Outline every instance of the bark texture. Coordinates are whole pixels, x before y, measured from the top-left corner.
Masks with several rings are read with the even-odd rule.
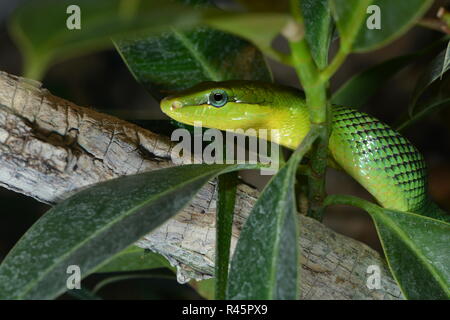
[[[120,119],[93,111],[52,95],[37,82],[0,72],[0,185],[46,203],[53,204],[67,197],[75,191],[98,182],[129,174],[158,169],[179,164],[186,159],[171,159],[172,142],[166,137],[161,136]],[[314,220],[300,215],[300,287],[303,299],[401,299],[402,295],[379,254],[362,243],[336,233]],[[172,219],[136,243],[139,247],[148,248],[165,256],[178,269],[178,281],[185,282],[192,278],[199,280],[211,277],[214,269],[216,182],[211,180],[185,209]],[[236,244],[241,228],[258,196],[258,190],[242,182],[239,186],[233,230],[232,249]],[[381,270],[381,289],[368,289],[366,285],[369,275],[366,268],[370,265],[378,265]]]

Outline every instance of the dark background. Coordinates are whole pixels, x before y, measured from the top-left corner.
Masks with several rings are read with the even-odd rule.
[[[79,105],[92,107],[102,112],[114,114],[127,118],[166,119],[159,109],[158,103],[134,79],[116,52],[112,49],[71,59],[51,67],[43,80],[44,86],[54,94],[74,102]],[[432,196],[444,209],[450,211],[450,110],[443,109],[405,131],[405,135],[424,155],[429,168],[429,189]],[[0,187],[0,261],[4,257],[21,236],[49,207],[30,198]],[[381,90],[364,106],[363,110],[388,123],[395,123],[401,113],[405,112],[417,79],[431,58],[426,57],[404,70],[385,84]],[[419,27],[414,28],[390,45],[379,50],[366,54],[351,55],[332,81],[331,90],[336,89],[353,74],[393,57],[418,51],[443,34]],[[190,287],[177,284],[174,279],[147,279],[129,280],[110,285],[99,293],[106,298],[131,298],[147,299],[196,298],[200,297]],[[334,230],[363,242],[381,253],[381,248],[373,225],[368,215],[359,209],[347,207],[333,207],[328,210],[324,223]],[[13,9],[22,1],[18,0],[0,0],[0,70],[20,76],[23,68],[21,55],[9,35],[7,26],[9,17]],[[330,169],[328,173],[327,187],[329,193],[347,193],[370,199],[366,191],[344,173]],[[295,72],[292,69],[269,60],[277,83],[299,87]],[[259,188],[263,187],[268,178],[243,173],[244,178]],[[429,11],[428,16],[433,18],[439,5],[450,6],[449,1],[437,1],[435,6]],[[88,278],[86,284],[94,283],[100,279],[95,275]],[[283,42],[277,41],[276,45],[283,48]],[[334,42],[332,52],[337,48]],[[170,277],[171,272],[164,274]]]

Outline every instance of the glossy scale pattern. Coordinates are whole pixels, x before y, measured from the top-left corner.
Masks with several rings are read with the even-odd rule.
[[[332,130],[329,147],[333,157],[339,165],[362,185],[385,207],[403,211],[418,212],[422,211],[427,202],[426,189],[427,182],[426,175],[426,164],[421,154],[408,140],[379,120],[364,113],[345,107],[334,107],[332,111]]]

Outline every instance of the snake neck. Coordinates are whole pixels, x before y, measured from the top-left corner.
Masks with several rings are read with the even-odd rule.
[[[273,130],[271,141],[279,144],[291,149],[296,149],[306,136],[310,128],[309,111],[303,107],[291,108],[286,109],[282,117],[270,117],[267,121],[267,128]]]

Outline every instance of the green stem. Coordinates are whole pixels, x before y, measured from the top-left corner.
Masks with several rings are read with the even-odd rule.
[[[272,48],[261,48],[261,49],[265,55],[266,53],[266,55],[274,60],[286,65],[291,66],[292,66],[291,56],[282,52],[279,51]]]
[[[309,202],[308,213],[307,215],[319,221],[322,221],[325,212],[323,202],[326,196],[326,188],[325,179],[327,164],[329,132],[329,125],[325,124],[326,125],[319,125],[319,136],[316,142],[316,148],[311,160],[310,169],[310,173],[308,176],[308,198]]]
[[[322,203],[326,195],[325,184],[325,177],[327,164],[329,132],[327,109],[328,104],[326,90],[327,80],[324,84],[316,81],[318,73],[311,56],[305,40],[298,42],[291,42],[291,46],[294,64],[304,89],[306,97],[306,103],[310,112],[310,116],[311,124],[318,127],[319,136],[312,154],[311,163],[311,173],[308,178],[308,196],[309,204],[308,215],[320,221],[322,220],[324,211]]]
[[[340,35],[340,47],[338,52],[335,56],[332,61],[321,73],[318,78],[319,83],[326,83],[336,72],[344,62],[346,58],[352,50],[353,45],[356,38],[361,27],[364,22],[366,15],[366,9],[374,0],[361,0],[357,2],[352,14],[348,23],[344,23],[338,24],[338,29],[341,24]]]
[[[320,73],[311,55],[311,51],[305,38],[296,39],[296,37],[292,37],[289,41],[292,54],[292,61],[305,93],[307,106],[310,113],[310,120],[313,127],[318,133],[318,138],[315,144],[311,159],[311,169],[308,178],[308,200],[309,202],[308,215],[320,221],[323,217],[323,201],[326,195],[325,184],[325,176],[327,164],[329,132],[328,113],[328,103],[327,94],[328,80],[323,81],[319,81],[319,77]],[[291,4],[292,15],[296,21],[298,30],[297,35],[301,34],[301,30],[303,30],[303,18],[297,1],[293,0]]]
[[[293,65],[296,70],[302,84],[306,96],[306,100],[310,113],[310,118],[312,123],[317,124],[326,123],[326,107],[327,103],[326,88],[325,84],[317,82],[318,76],[318,70],[312,58],[309,47],[304,38],[299,41],[291,41],[290,46],[292,53],[292,59]]]
[[[320,73],[319,80],[320,83],[326,83],[336,72],[344,62],[346,58],[349,53],[347,49],[343,47],[341,47],[335,56],[330,64]]]
[[[337,205],[347,205],[356,207],[364,210],[370,213],[374,210],[381,209],[378,206],[368,201],[354,196],[346,195],[328,195],[324,202],[324,206]]]

